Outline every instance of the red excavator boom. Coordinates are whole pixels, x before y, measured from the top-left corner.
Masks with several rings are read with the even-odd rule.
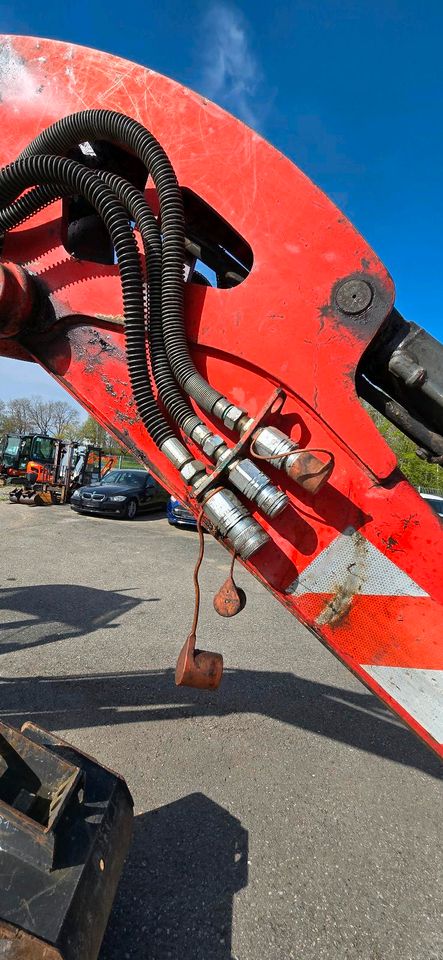
[[[442,347],[395,311],[393,282],[383,264],[343,214],[297,167],[251,130],[202,97],[145,68],[105,54],[68,44],[23,37],[2,37],[0,163],[12,164],[0,173],[0,227],[3,233],[0,354],[38,363],[191,509],[275,596],[433,749],[442,752],[441,685],[443,617],[443,542],[441,522],[400,473],[395,459],[358,397],[365,398],[415,439],[423,457],[442,463]],[[140,290],[149,297],[143,320]]]

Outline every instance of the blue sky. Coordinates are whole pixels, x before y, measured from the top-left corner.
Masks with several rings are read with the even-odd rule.
[[[443,200],[442,196],[443,110],[443,2],[435,0],[292,0],[274,5],[264,0],[238,4],[164,0],[160,3],[78,0],[75,4],[35,0],[14,0],[13,4],[0,4],[0,32],[45,36],[88,45],[135,60],[202,92],[250,124],[291,158],[335,200],[380,255],[395,279],[399,311],[443,340],[443,313],[441,302]],[[40,393],[49,397],[61,396],[60,388],[37,368],[0,359],[0,398],[27,393]]]

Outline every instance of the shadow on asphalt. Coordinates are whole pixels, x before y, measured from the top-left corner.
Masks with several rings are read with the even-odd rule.
[[[14,724],[28,717],[50,729],[64,729],[161,720],[171,720],[199,716],[221,716],[245,713],[263,714],[277,720],[437,776],[442,772],[439,761],[371,694],[363,690],[356,692],[298,677],[291,672],[243,670],[226,670],[222,684],[218,691],[207,692],[175,687],[173,669],[149,671],[49,677],[3,678],[0,682],[0,714]],[[124,591],[105,590],[71,584],[12,586],[0,590],[0,607],[25,615],[23,619],[0,624],[0,653],[6,653],[59,640],[92,634],[96,629],[120,627],[121,616],[142,603],[156,603],[160,597],[133,598]],[[29,639],[29,627],[38,623],[44,629],[36,639]],[[45,634],[44,626],[56,623],[57,629]],[[11,640],[11,630],[17,631]]]
[[[248,834],[239,821],[219,805],[199,792],[135,818],[133,842],[123,874],[100,954],[100,960],[167,960],[231,960],[233,895],[248,884]]]
[[[440,761],[366,690],[350,690],[302,678],[289,672],[227,669],[219,691],[207,692],[175,687],[173,669],[132,672],[0,679],[0,717],[17,727],[27,718],[51,730],[64,730],[191,718],[258,714],[418,770],[436,778],[441,777]],[[233,897],[247,882],[247,832],[232,815],[202,794],[194,794],[135,818],[134,839],[100,955],[101,960],[233,960],[231,940]],[[110,591],[67,585],[27,587],[13,586],[0,590],[0,607],[24,614],[22,621],[2,624],[0,653],[29,646],[25,638],[30,623],[48,624],[61,622],[59,631],[41,635],[35,645],[65,638],[87,635],[102,627],[117,627],[120,616],[146,600],[130,598],[122,591]],[[19,630],[22,625],[24,642],[8,640],[9,629]]]
[[[122,591],[106,590],[71,584],[56,584],[58,585],[12,586],[4,589],[0,587],[0,619],[2,609],[15,611],[25,615],[25,619],[4,622],[0,622],[0,655],[31,647],[43,645],[56,641],[82,636],[103,628],[113,629],[122,625],[115,620],[142,603],[159,601],[160,597],[132,598]],[[58,629],[48,633],[44,632],[36,638],[28,641],[26,631],[36,624],[50,624],[60,623]],[[8,632],[23,629],[23,636],[18,639],[8,640]]]
[[[179,720],[196,717],[226,716],[245,713],[262,715],[413,768],[439,778],[442,770],[439,760],[370,693],[353,691],[299,677],[289,672],[226,669],[219,691],[199,691],[175,686],[173,669],[134,672],[45,677],[10,678],[3,676],[0,682],[0,716],[16,726],[28,718],[49,729],[62,730],[164,720]]]
[[[126,525],[133,526],[148,521],[164,519],[166,515],[165,510],[158,509],[138,513],[134,519],[130,520],[114,515],[103,513],[102,514],[95,512],[87,513],[89,512],[73,510],[72,512],[79,517],[88,518],[107,522],[122,523]]]

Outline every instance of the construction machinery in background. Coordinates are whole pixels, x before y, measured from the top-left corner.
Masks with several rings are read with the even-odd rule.
[[[15,482],[26,478],[27,474],[31,472],[36,474],[37,479],[43,479],[47,471],[53,465],[57,441],[52,437],[41,434],[6,434],[0,438],[0,485]]]
[[[394,284],[383,264],[338,208],[291,163],[254,132],[199,95],[158,74],[112,56],[68,44],[26,37],[4,37],[0,46],[2,138],[0,150],[0,231],[3,237],[0,294],[0,355],[38,363],[193,513],[201,530],[194,620],[177,662],[176,682],[214,689],[223,672],[222,654],[197,649],[198,571],[203,555],[203,525],[232,555],[231,571],[215,608],[226,617],[245,606],[232,577],[236,558],[431,748],[442,755],[443,538],[441,521],[399,472],[396,459],[359,400],[364,398],[415,441],[420,457],[443,463],[443,346],[394,309]],[[0,779],[3,832],[0,860],[15,857],[13,879],[1,907],[7,937],[33,939],[32,956],[92,959],[98,948],[90,926],[103,930],[128,833],[102,830],[106,856],[86,827],[83,761],[51,735],[33,728],[24,730],[25,744],[9,728],[0,750],[9,775]],[[48,900],[47,891],[74,875],[78,886],[73,899]],[[98,888],[92,909],[84,909],[92,875],[104,882],[108,870],[112,879]],[[43,782],[35,753],[38,747],[53,773]],[[80,948],[65,933],[74,916]],[[112,807],[117,817],[121,794]],[[123,818],[130,817],[126,796]]]
[[[117,456],[107,454],[99,447],[93,445],[53,440],[53,460],[52,465],[29,462],[22,486],[18,486],[9,493],[9,502],[38,506],[68,503],[74,490],[86,484],[95,483],[102,479],[117,461]]]

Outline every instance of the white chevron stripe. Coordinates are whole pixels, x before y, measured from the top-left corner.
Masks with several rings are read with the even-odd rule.
[[[396,667],[363,665],[362,668],[399,704],[425,729],[433,736],[438,743],[443,742],[443,671],[437,671],[426,669],[415,669],[407,667]]]
[[[347,595],[351,596],[356,594],[369,595],[425,597],[429,595],[394,563],[353,528],[349,527],[341,534],[323,551],[315,559],[287,589],[286,594],[301,595],[308,593],[334,594],[338,589],[345,587]]]

